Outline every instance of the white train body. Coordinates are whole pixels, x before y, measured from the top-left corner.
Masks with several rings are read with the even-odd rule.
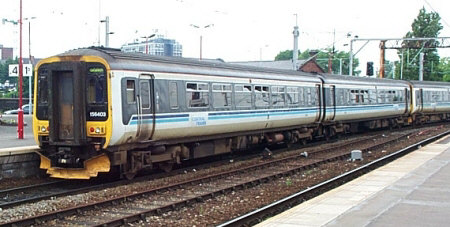
[[[111,167],[119,167],[122,174],[134,175],[139,169],[159,165],[164,168],[166,164],[178,163],[184,159],[191,159],[240,150],[264,144],[304,142],[319,137],[329,137],[337,134],[390,126],[398,126],[437,120],[444,120],[450,117],[450,83],[426,82],[414,82],[329,75],[231,65],[219,62],[204,62],[179,58],[154,57],[140,54],[129,54],[110,49],[91,48],[75,50],[41,61],[37,67],[35,88],[34,133],[36,141],[42,148],[41,167],[47,169],[52,176],[63,178],[88,178],[100,172],[109,172]]]

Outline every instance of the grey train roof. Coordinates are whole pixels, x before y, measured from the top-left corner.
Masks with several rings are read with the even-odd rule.
[[[103,48],[84,48],[69,51],[57,56],[76,56],[83,55],[98,56],[105,59],[113,70],[131,70],[138,71],[161,72],[175,73],[194,74],[248,78],[257,79],[273,79],[293,81],[321,82],[319,78],[313,74],[295,71],[285,70],[281,70],[244,66],[218,62],[205,62],[197,60],[177,57],[171,57],[155,56],[138,53],[124,53],[117,49]]]
[[[265,68],[232,64],[218,61],[202,61],[195,59],[190,59],[186,58],[157,56],[139,53],[128,53],[122,52],[118,49],[94,47],[71,50],[57,56],[74,56],[85,55],[98,56],[105,59],[113,70],[125,70],[174,73],[194,74],[235,77],[258,79],[269,79],[293,81],[303,81],[320,83],[321,79],[330,84],[336,84],[349,83],[357,85],[360,84],[377,84],[387,86],[400,86],[402,87],[409,86],[410,82],[408,81],[385,79],[361,77],[341,75],[323,74],[308,73],[299,71]],[[440,82],[431,82],[411,81],[412,84],[425,87],[430,86],[450,86],[450,83]]]
[[[444,88],[450,88],[450,84],[449,82],[435,81],[408,81],[413,84],[414,87],[423,88],[437,88],[435,87]]]
[[[376,78],[362,77],[343,75],[321,74],[322,77],[327,84],[345,84],[364,85],[368,85],[389,86],[395,86],[408,87],[409,83],[406,81],[398,80],[386,79]]]

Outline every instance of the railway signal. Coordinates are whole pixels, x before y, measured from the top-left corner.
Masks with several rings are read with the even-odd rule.
[[[373,74],[373,62],[367,62],[366,73],[367,76],[372,76]]]

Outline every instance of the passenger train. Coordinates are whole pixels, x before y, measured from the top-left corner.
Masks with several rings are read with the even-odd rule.
[[[290,143],[304,143],[317,137],[329,138],[335,135],[369,129],[417,124],[433,121],[450,119],[450,83],[389,80],[320,74],[233,65],[220,62],[208,62],[180,58],[158,57],[135,53],[124,53],[114,49],[92,47],[74,50],[40,61],[35,70],[35,94],[33,118],[33,130],[36,142],[40,145],[41,166],[51,177],[73,179],[88,179],[96,176],[101,172],[110,172],[113,168],[118,169],[123,177],[131,178],[140,170],[146,168],[158,168],[169,170],[172,165],[186,160],[242,150],[261,144]]]

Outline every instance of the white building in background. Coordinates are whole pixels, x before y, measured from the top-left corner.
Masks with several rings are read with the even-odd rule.
[[[172,39],[167,39],[162,35],[156,35],[158,36],[147,41],[146,40],[139,42],[130,43],[122,46],[121,49],[124,52],[132,52],[147,53],[151,55],[165,56],[182,57],[182,45],[177,42],[176,40]]]

